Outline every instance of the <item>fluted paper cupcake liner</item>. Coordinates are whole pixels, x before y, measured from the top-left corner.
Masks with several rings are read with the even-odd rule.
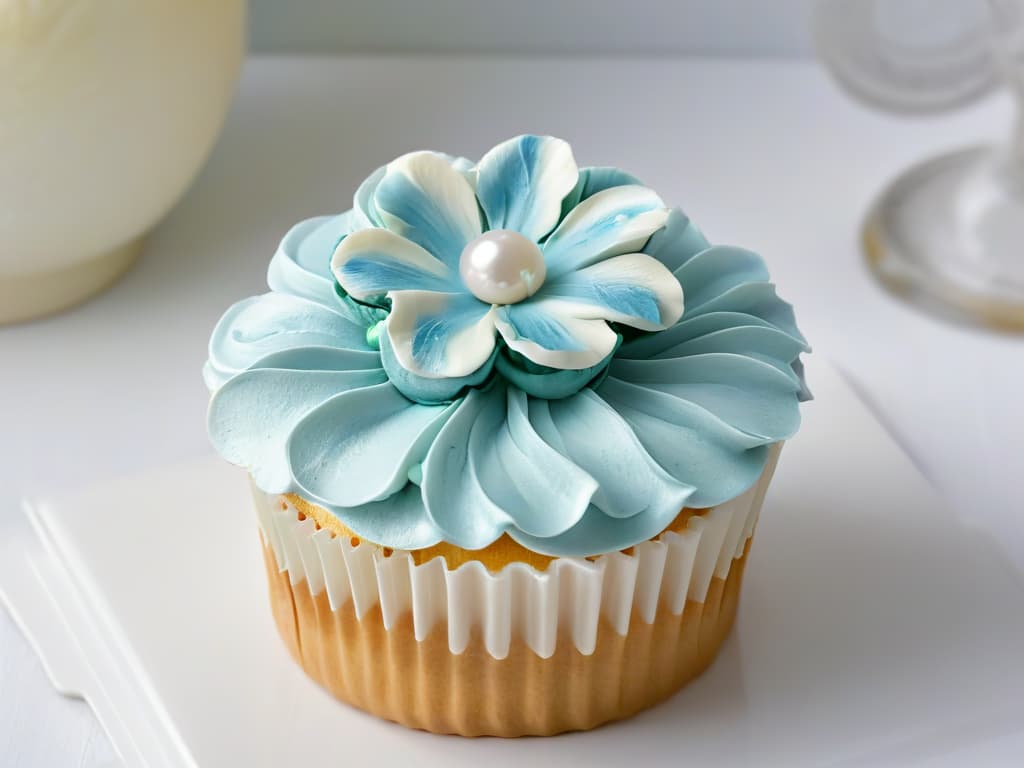
[[[542,736],[587,729],[632,715],[672,695],[710,665],[732,625],[737,608],[745,558],[735,560],[725,580],[713,578],[703,604],[688,600],[681,615],[675,616],[662,609],[652,624],[645,623],[634,613],[625,636],[601,620],[593,654],[583,656],[563,632],[552,656],[542,659],[520,639],[514,639],[505,659],[492,658],[479,632],[473,632],[462,654],[451,654],[444,631],[435,631],[422,641],[415,640],[411,614],[407,612],[390,631],[384,629],[379,604],[370,609],[361,621],[351,609],[331,610],[325,592],[312,596],[305,582],[292,586],[287,573],[278,571],[272,550],[264,548],[274,618],[290,653],[307,674],[338,699],[383,718],[417,729],[468,736]]]
[[[752,534],[781,446],[776,446],[759,481],[741,496],[690,518],[682,531],[666,531],[656,539],[636,545],[630,554],[615,552],[592,559],[555,558],[544,572],[522,563],[512,563],[494,573],[475,560],[450,571],[441,557],[417,565],[409,554],[339,537],[301,516],[285,497],[255,492],[263,539],[281,573],[286,573],[292,588],[305,582],[312,597],[325,593],[331,611],[339,611],[350,603],[356,619],[382,621],[384,630],[391,630],[409,613],[416,641],[423,641],[440,626],[446,631],[449,652],[463,654],[474,631],[479,633],[485,649],[494,659],[504,659],[518,637],[541,659],[553,656],[560,635],[569,638],[580,655],[594,654],[600,622],[604,621],[620,636],[626,635],[634,618],[651,625],[660,609],[674,616],[682,615],[688,601],[704,603],[713,578],[725,580],[735,559],[741,558]]]
[[[629,716],[669,696],[709,666],[731,628],[738,603],[745,558],[780,446],[775,447],[760,481],[739,498],[687,518],[686,526],[629,549],[591,559],[555,558],[544,571],[518,562],[492,572],[475,560],[450,570],[442,557],[418,565],[412,556],[332,534],[301,514],[283,497],[256,492],[273,616],[287,648],[306,673],[342,701],[404,725],[440,733],[501,736],[544,735],[589,728]]]

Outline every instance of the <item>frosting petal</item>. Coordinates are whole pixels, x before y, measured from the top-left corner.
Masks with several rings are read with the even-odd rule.
[[[330,257],[340,239],[350,232],[354,216],[349,213],[338,216],[308,219],[295,225],[285,236],[270,263],[268,271],[268,284],[272,291],[291,294],[312,300],[330,307],[336,305],[337,297],[334,287],[334,278],[330,270]]]
[[[657,360],[612,360],[609,371],[610,376],[695,403],[741,431],[767,442],[786,439],[796,432],[800,419],[795,396],[800,388],[798,383],[775,367],[759,360],[741,355],[725,353],[713,353]]]
[[[249,470],[255,483],[268,493],[284,493],[292,490],[292,478],[285,445],[294,427],[307,414],[338,393],[379,384],[387,380],[383,369],[371,370],[333,370],[329,371],[258,369],[243,372],[228,381],[212,397],[208,415],[208,428],[215,448],[224,458]]]
[[[724,330],[739,327],[769,328],[782,331],[766,320],[743,312],[713,311],[706,314],[693,315],[688,311],[686,317],[672,327],[661,333],[639,336],[625,343],[620,349],[619,357],[631,359],[644,359],[679,355],[671,352],[672,349],[688,341]],[[801,339],[787,335],[800,344],[802,351],[808,351]]]
[[[368,352],[368,361],[378,357],[367,344],[364,329],[339,313],[311,300],[282,293],[269,293],[238,302],[226,312],[215,328],[210,341],[208,362],[203,374],[209,387],[214,390],[229,379],[272,353],[303,346],[319,346]],[[364,368],[375,367],[370,361]]]
[[[525,534],[542,537],[554,536],[574,526],[586,511],[599,486],[593,478],[543,440],[531,424],[526,394],[498,386],[470,392],[440,432],[423,465],[423,494],[428,512],[448,540],[461,542],[460,547],[477,548],[488,545],[507,529],[515,529]]]
[[[410,468],[419,463],[455,406],[428,406],[410,402],[389,382],[341,393],[327,400],[305,415],[293,428],[287,443],[287,453],[292,476],[299,487],[314,500],[322,500],[333,506],[352,507],[387,498],[406,485]]]
[[[740,284],[692,309],[687,308],[687,316],[697,316],[714,312],[740,312],[759,318],[778,328],[806,345],[806,341],[797,327],[792,306],[779,297],[773,284],[766,282]]]
[[[650,507],[633,516],[625,518],[616,518],[605,515],[592,504],[577,524],[563,533],[550,537],[530,536],[518,530],[509,531],[510,537],[523,546],[536,552],[556,557],[585,557],[625,549],[638,543],[655,538],[664,531],[677,515],[679,511],[669,512],[668,508]]]
[[[649,455],[625,421],[595,393],[585,390],[576,396],[558,401],[530,400],[530,421],[547,442],[593,477],[602,489],[594,496],[594,501],[575,525],[562,533],[548,537],[532,536],[518,529],[508,531],[514,540],[535,551],[563,556],[584,556],[621,549],[655,536],[666,528],[693,494],[694,488],[674,479]]]
[[[664,225],[669,213],[659,196],[646,187],[632,185],[612,187],[601,191],[583,201],[569,212],[544,244],[543,248],[549,281],[572,270],[581,269],[603,259],[640,250],[654,233]]]
[[[559,221],[563,201],[576,185],[579,174],[571,148],[565,141],[553,138],[524,135],[499,144],[484,155],[479,164],[476,191],[490,229],[507,229],[516,231],[538,242],[551,231]]]
[[[376,227],[382,227],[383,223],[377,209],[374,197],[378,185],[384,177],[386,170],[386,166],[381,166],[363,181],[357,189],[353,199],[353,213],[355,220],[353,229],[360,229]]]
[[[517,509],[516,527],[527,535],[547,537],[560,533],[576,524],[585,512],[598,489],[598,483],[594,478],[545,441],[530,422],[529,399],[525,393],[510,387],[507,391],[507,411],[505,423],[498,436],[496,451],[509,476],[522,491],[519,495],[524,498],[519,506],[511,506],[511,499],[501,506],[507,509]],[[501,501],[500,488],[492,494]]]
[[[711,246],[700,231],[679,208],[670,209],[664,228],[653,234],[642,251],[656,258],[673,271],[698,253]]]
[[[491,356],[495,345],[494,308],[467,294],[449,294],[414,291],[396,291],[388,295],[392,301],[392,310],[386,321],[387,332],[394,355],[403,367],[415,374],[429,378],[456,378],[471,375],[483,366]]]
[[[653,359],[678,358],[714,353],[725,353],[742,355],[753,358],[773,366],[798,383],[798,377],[790,365],[805,348],[805,344],[772,326],[745,325],[721,329],[680,343],[653,357]]]
[[[271,369],[302,370],[315,372],[326,371],[366,371],[382,369],[381,356],[375,352],[322,346],[310,345],[285,349],[271,353],[255,361],[249,366],[249,370],[258,369]]]
[[[514,518],[496,504],[483,488],[479,473],[481,464],[489,460],[488,454],[493,450],[493,435],[500,426],[503,415],[503,398],[493,390],[471,390],[458,404],[455,411],[437,435],[423,462],[422,496],[429,516],[449,541],[468,549],[479,549],[494,541],[503,531],[514,526]]]
[[[586,199],[600,192],[613,187],[624,186],[643,186],[641,181],[631,174],[616,167],[604,166],[592,166],[584,169],[581,173],[583,184],[580,200]]]
[[[567,370],[577,370],[595,366],[610,354],[618,342],[618,336],[603,319],[581,319],[568,314],[565,307],[559,300],[541,299],[519,304],[500,307],[495,314],[495,325],[509,348],[540,365]]]
[[[670,474],[680,482],[691,485],[696,489],[687,504],[697,507],[713,506],[741,494],[755,482],[763,470],[767,448],[764,441],[737,430],[699,405],[664,392],[608,377],[598,390],[598,394],[625,419],[649,454]]]
[[[579,178],[575,187],[565,199],[562,205],[562,217],[583,200],[601,191],[615,186],[636,185],[642,185],[641,181],[633,175],[615,167],[584,167],[579,170]]]
[[[387,542],[386,546],[398,549],[412,550],[431,546],[441,541],[442,534],[427,514],[419,488],[410,483],[388,498],[353,507],[339,507],[320,500],[319,504],[335,515],[355,534],[370,542]]]
[[[384,175],[374,190],[374,205],[381,221],[390,231],[414,242],[457,273],[461,251],[469,241],[480,234],[482,229],[476,196],[465,175],[453,167],[448,159],[436,152],[412,152],[388,163]]]
[[[566,456],[598,482],[599,487],[593,498],[593,504],[604,513],[615,518],[631,517],[653,506],[663,510],[670,520],[679,512],[694,489],[677,482],[652,460],[626,422],[604,401],[592,391],[584,390],[575,397],[554,401],[539,401],[536,406],[537,410],[549,409],[551,426],[557,431]],[[596,434],[602,437],[598,440],[593,439]]]
[[[377,300],[390,291],[419,290],[444,292],[461,290],[461,283],[450,268],[418,245],[386,229],[365,229],[347,236],[338,244],[330,263],[332,272],[347,293],[358,300]]]
[[[676,277],[686,288],[688,303],[695,311],[708,301],[735,287],[749,283],[768,282],[769,275],[762,259],[756,253],[730,246],[712,246],[696,254],[675,270]]]
[[[628,325],[646,331],[662,330],[674,324],[683,314],[683,290],[679,283],[661,262],[648,255],[638,253],[612,257],[580,270],[568,273],[546,283],[538,293],[536,298],[557,301],[566,314],[583,319],[603,319]]]

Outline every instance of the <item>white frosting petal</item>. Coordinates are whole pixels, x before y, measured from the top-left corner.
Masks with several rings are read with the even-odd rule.
[[[428,378],[454,378],[469,375],[481,367],[490,357],[495,345],[494,308],[467,294],[447,294],[424,291],[397,291],[388,295],[392,302],[392,310],[386,321],[386,328],[395,356],[403,367],[416,374]]]
[[[472,187],[465,174],[453,167],[449,159],[437,153],[421,151],[403,155],[387,165],[384,175],[374,190],[374,203],[377,214],[386,228],[415,242],[453,269],[457,270],[459,257],[466,244],[481,233],[482,228],[477,200]]]
[[[523,355],[530,360],[541,365],[566,370],[578,370],[596,365],[614,351],[618,336],[603,319],[583,319],[572,316],[561,301],[541,299],[500,308],[495,317],[495,324],[509,348]]]
[[[477,193],[490,229],[506,229],[516,231],[537,242],[550,232],[559,221],[563,200],[576,186],[579,173],[571,148],[566,141],[550,137],[520,136],[497,145],[482,158],[478,166]]]
[[[331,260],[331,269],[344,290],[359,301],[380,297],[393,290],[422,290],[445,291],[458,289],[458,279],[451,269],[418,245],[390,231],[383,229],[366,229],[351,234],[344,238],[336,249]]]
[[[582,319],[601,319],[625,324],[646,331],[663,330],[676,322],[683,314],[683,288],[662,263],[645,254],[636,253],[613,257],[548,282],[537,295],[537,299],[545,299],[557,304],[562,313]]]
[[[549,280],[573,270],[583,268],[609,257],[639,251],[651,236],[665,224],[670,212],[656,193],[645,187],[634,185],[607,188],[582,202],[569,212],[543,246]]]

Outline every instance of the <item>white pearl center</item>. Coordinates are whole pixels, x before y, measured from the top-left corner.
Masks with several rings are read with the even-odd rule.
[[[542,285],[546,275],[546,269],[542,252],[536,243],[519,233],[511,230],[493,230],[480,235],[465,246],[460,258],[460,274],[465,285],[472,294],[483,302],[503,305],[517,303],[533,295]]]

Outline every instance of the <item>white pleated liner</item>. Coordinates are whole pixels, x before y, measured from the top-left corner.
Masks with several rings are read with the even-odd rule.
[[[683,532],[666,532],[654,540],[635,545],[632,555],[614,552],[591,561],[581,558],[557,558],[543,572],[523,563],[512,563],[495,574],[479,562],[470,562],[450,571],[440,557],[417,566],[408,552],[395,551],[387,557],[377,545],[357,544],[317,527],[312,519],[299,520],[297,511],[283,496],[254,492],[264,542],[272,549],[281,572],[287,571],[293,587],[305,580],[314,597],[326,589],[331,609],[336,611],[351,600],[358,619],[379,604],[385,628],[390,630],[404,613],[411,610],[416,640],[423,640],[437,625],[446,623],[450,650],[457,655],[467,648],[473,628],[479,628],[488,652],[496,659],[506,658],[513,637],[521,637],[536,654],[545,659],[553,655],[560,628],[567,629],[578,651],[586,656],[594,652],[600,618],[604,618],[619,635],[626,635],[633,611],[646,623],[652,623],[660,604],[677,616],[683,612],[687,599],[703,603],[713,577],[726,578],[733,560],[741,556],[752,533],[782,445],[773,446],[765,471],[755,485],[739,497],[689,519]]]

